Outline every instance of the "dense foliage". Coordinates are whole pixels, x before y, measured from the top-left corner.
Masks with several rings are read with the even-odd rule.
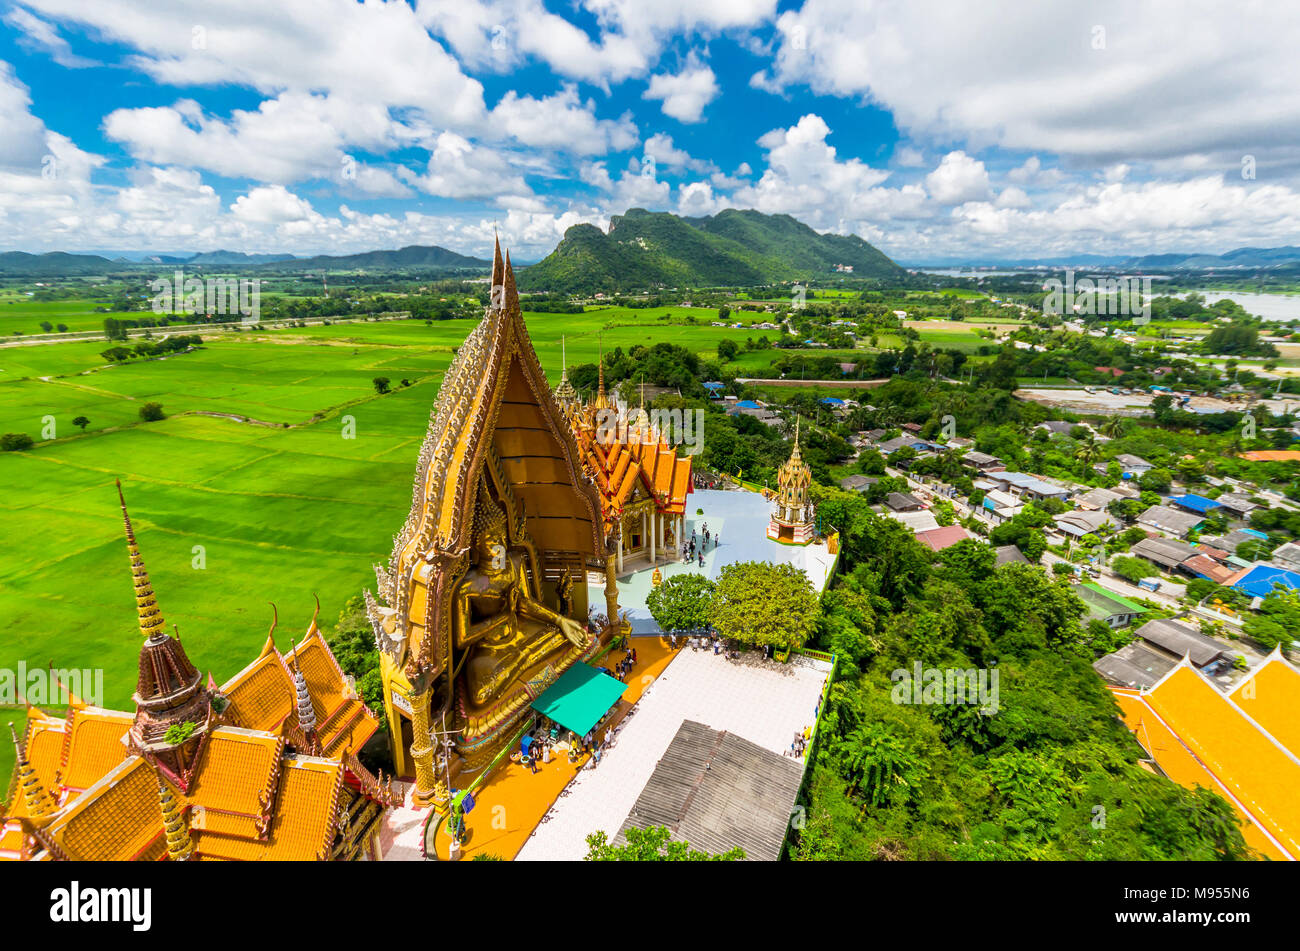
[[[899,524],[871,513],[864,499],[838,490],[825,490],[820,505],[842,536],[843,572],[826,596],[818,642],[841,657],[841,676],[832,686],[812,769],[807,822],[793,837],[792,854],[799,859],[1230,859],[1248,857],[1235,814],[1223,799],[1205,790],[1190,791],[1139,768],[1140,749],[1119,719],[1114,699],[1092,669],[1096,632],[1079,624],[1082,605],[1066,583],[1031,565],[1011,564],[996,569],[992,549],[970,539],[933,556]],[[997,673],[995,714],[966,703],[895,703],[896,674],[916,666]]]

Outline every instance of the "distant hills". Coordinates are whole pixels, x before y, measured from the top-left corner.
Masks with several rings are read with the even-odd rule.
[[[350,269],[445,271],[468,270],[481,271],[491,266],[488,260],[469,257],[438,246],[410,246],[397,250],[380,250],[341,256],[322,255],[301,259],[287,254],[250,254],[223,250],[187,255],[150,254],[137,260],[92,254],[0,252],[0,276],[21,277],[56,277],[98,275],[142,270],[157,271],[158,266],[293,272],[325,269],[346,270]]]
[[[857,236],[823,235],[788,215],[767,215],[751,210],[726,210],[712,217],[690,218],[636,208],[612,219],[607,232],[588,224],[572,226],[552,254],[519,274],[520,289],[572,294],[605,293],[650,289],[659,286],[746,286],[833,276],[846,273],[835,269],[851,267],[853,277],[902,279],[907,273],[876,248]]]
[[[951,259],[921,263],[910,263],[905,266],[919,268],[992,267],[1010,268],[1019,267],[1094,267],[1132,269],[1199,270],[1228,268],[1244,270],[1275,268],[1300,264],[1300,247],[1285,246],[1276,248],[1243,247],[1221,254],[1178,252],[1136,256],[1130,255],[1063,254],[1049,258],[1025,259]]]

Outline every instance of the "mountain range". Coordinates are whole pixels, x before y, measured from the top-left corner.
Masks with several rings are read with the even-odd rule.
[[[520,289],[570,294],[608,293],[652,289],[656,287],[748,286],[844,275],[886,279],[902,279],[907,273],[872,245],[854,235],[821,234],[789,215],[766,215],[756,211],[728,209],[714,216],[690,218],[636,208],[611,219],[607,232],[587,223],[570,227],[553,253],[519,274]]]
[[[1022,267],[1059,267],[1080,266],[1131,269],[1159,269],[1198,270],[1227,268],[1244,270],[1273,268],[1300,264],[1300,247],[1285,246],[1274,248],[1243,247],[1221,254],[1179,252],[1143,255],[1102,255],[1086,253],[1068,253],[1049,258],[1025,259],[956,258],[921,262],[909,262],[904,266],[918,268],[995,267],[1001,268]]]
[[[83,276],[144,270],[156,271],[159,265],[229,270],[235,268],[259,271],[279,271],[292,272],[324,269],[345,270],[353,269],[442,271],[483,270],[491,266],[488,260],[469,257],[438,246],[410,246],[397,250],[379,250],[340,256],[321,255],[302,259],[286,254],[250,254],[223,250],[187,255],[149,254],[131,259],[125,256],[111,258],[96,254],[71,254],[64,252],[51,252],[39,255],[16,251],[0,253],[0,276],[29,277]]]

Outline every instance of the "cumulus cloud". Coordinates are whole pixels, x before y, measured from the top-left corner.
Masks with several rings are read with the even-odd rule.
[[[942,204],[953,205],[971,201],[980,201],[989,197],[990,191],[989,177],[984,164],[959,150],[948,153],[941,161],[939,166],[925,178],[926,185],[934,199]]]
[[[613,151],[623,151],[634,146],[639,138],[635,125],[627,113],[615,121],[596,118],[594,100],[581,101],[575,84],[565,84],[558,93],[540,98],[508,92],[491,112],[491,128],[514,138],[526,145],[563,150],[578,155],[598,155]]]
[[[808,0],[777,18],[777,52],[771,67],[754,76],[754,85],[780,91],[805,85],[820,94],[869,99],[891,111],[898,126],[914,136],[1020,149],[1042,149],[1104,161],[1153,159],[1195,152],[1237,154],[1253,149],[1282,149],[1300,144],[1300,88],[1292,62],[1300,34],[1300,6],[1254,5],[1228,7],[1163,0],[1141,4],[1103,0],[1083,6],[998,0],[957,8],[943,0]],[[1102,49],[1095,46],[1094,26],[1103,24]],[[1177,24],[1178,42],[1170,42],[1172,24]]]
[[[650,100],[661,100],[663,113],[684,123],[697,123],[701,121],[704,108],[719,94],[719,87],[712,69],[698,63],[693,56],[685,68],[675,75],[661,74],[653,76],[643,97]]]

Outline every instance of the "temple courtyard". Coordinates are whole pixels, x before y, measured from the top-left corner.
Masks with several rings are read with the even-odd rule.
[[[632,639],[639,661],[628,676],[624,701],[635,704],[595,766],[586,754],[573,764],[562,754],[538,765],[535,773],[514,754],[475,793],[476,805],[466,818],[469,831],[459,860],[480,856],[525,860],[582,860],[587,853],[586,836],[600,829],[613,842],[684,723],[693,723],[727,733],[762,749],[764,756],[784,757],[784,763],[753,764],[764,773],[794,770],[797,783],[804,761],[786,756],[795,733],[813,725],[830,664],[798,655],[786,664],[763,660],[757,652],[744,653],[735,662],[707,650],[671,649],[659,636],[639,636]],[[409,790],[405,806],[391,811],[383,836],[385,861],[420,860],[426,810],[411,809]],[[761,796],[757,807],[783,823],[790,803],[779,796]],[[437,835],[439,858],[447,859],[448,836]],[[737,813],[752,812],[756,804],[736,802]],[[605,661],[610,665],[625,654],[617,650]]]
[[[745,490],[697,490],[686,496],[686,540],[694,530],[699,543],[706,525],[712,535],[719,538],[719,545],[713,548],[712,537],[701,568],[697,561],[665,560],[657,564],[664,579],[678,574],[699,573],[715,581],[723,566],[737,562],[764,561],[774,564],[789,564],[805,572],[819,594],[825,589],[837,558],[829,552],[825,540],[800,546],[780,543],[767,538],[767,529],[774,504],[758,493]],[[635,634],[661,633],[661,629],[650,614],[645,602],[652,585],[653,568],[645,558],[624,564],[627,571],[618,577],[620,605]],[[594,584],[590,590],[590,604],[601,604],[601,591]]]

